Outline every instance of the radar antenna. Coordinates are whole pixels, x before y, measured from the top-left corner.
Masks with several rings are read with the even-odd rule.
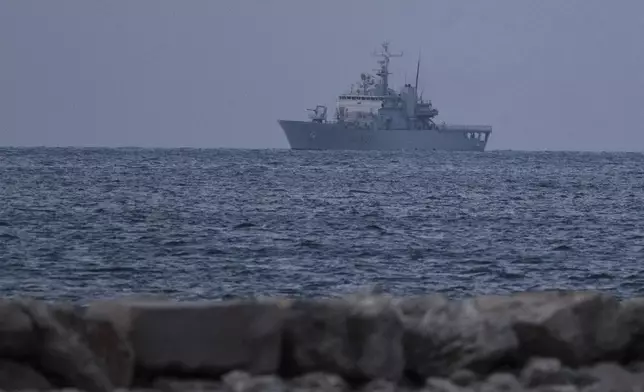
[[[395,54],[389,52],[389,42],[386,41],[381,44],[382,48],[382,52],[374,52],[373,55],[377,57],[382,57],[382,60],[377,61],[381,67],[378,71],[377,75],[381,78],[382,95],[388,95],[389,90],[388,85],[389,66],[390,58],[395,57],[403,57],[403,52]]]

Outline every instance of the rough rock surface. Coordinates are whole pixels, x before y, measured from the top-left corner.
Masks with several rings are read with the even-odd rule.
[[[631,360],[644,360],[644,298],[635,298],[626,300],[622,303],[621,308],[620,320],[626,327],[631,338],[630,345],[624,354],[626,359]]]
[[[27,312],[23,310],[23,306],[17,301],[0,299],[0,356],[7,358],[27,358],[33,356],[39,349],[38,339],[35,330],[34,324],[31,318]]]
[[[488,376],[484,382],[479,386],[480,392],[505,391],[521,391],[523,387],[514,374],[505,372],[498,372],[492,374]]]
[[[313,372],[295,378],[291,381],[290,385],[292,392],[347,392],[351,389],[343,378],[335,374],[320,372]]]
[[[81,341],[94,355],[96,363],[107,376],[113,386],[118,388],[131,386],[134,374],[134,352],[124,333],[106,318],[85,313],[83,309],[64,305],[57,305],[51,309],[53,315],[63,326],[77,333]]]
[[[22,363],[9,360],[4,360],[0,359],[0,390],[40,390],[51,389],[52,387],[47,378],[29,366]]]
[[[279,304],[268,301],[255,302],[245,301],[182,303],[159,300],[131,300],[103,301],[91,304],[87,311],[89,316],[109,319],[123,331],[129,339],[136,354],[136,365],[141,371],[152,374],[182,374],[203,375],[215,377],[235,368],[257,374],[277,372],[280,360],[282,328],[284,312]]]
[[[449,380],[455,385],[463,387],[467,387],[474,384],[477,380],[477,375],[472,371],[468,369],[459,369],[450,375]]]
[[[554,385],[563,385],[574,384],[575,378],[574,374],[566,368],[562,367],[561,361],[555,358],[532,358],[523,369],[521,373],[520,378],[523,384],[528,387],[538,387]]]
[[[620,303],[613,297],[600,293],[584,292],[545,291],[547,292],[526,292],[508,296],[485,296],[470,300],[479,310],[497,320],[510,323],[519,341],[519,346],[516,355],[523,362],[534,356],[557,358],[567,365],[576,366],[588,364],[604,358],[618,358],[630,341],[629,331],[624,323],[620,322]]]
[[[388,301],[375,297],[351,300],[305,300],[293,302],[289,310],[289,317],[284,329],[285,348],[282,365],[287,373],[296,374],[319,371],[334,373],[352,380],[360,380],[380,378],[393,381],[400,380],[404,367],[404,357],[402,344],[403,326],[398,314]]]
[[[98,363],[97,358],[91,350],[84,342],[79,333],[59,322],[51,307],[44,303],[35,301],[24,301],[20,304],[33,321],[35,331],[39,344],[39,349],[37,353],[36,365],[45,374],[52,378],[54,384],[62,386],[72,386],[91,391],[109,391],[115,388],[104,369]]]
[[[633,373],[615,363],[607,362],[600,362],[579,372],[588,379],[593,381],[584,390],[588,392],[598,392],[602,391],[613,392],[623,392],[644,391],[644,373]]]
[[[484,372],[488,371],[515,351],[518,346],[518,341],[509,323],[500,323],[479,310],[469,302],[451,301],[436,295],[424,302],[416,300],[412,303],[402,301],[403,317],[405,324],[404,344],[407,369],[423,378],[438,376],[446,377],[458,369],[466,368]]]
[[[0,300],[0,390],[39,390],[63,388],[102,392],[125,388],[170,391],[210,390],[231,392],[288,391],[348,392],[439,391],[445,392],[540,391],[563,392],[644,391],[644,348],[644,299],[632,299],[622,302],[599,292],[523,292],[506,296],[489,296],[453,301],[439,295],[396,298],[374,293],[336,299],[215,301],[184,303],[155,298],[127,298],[90,303],[87,308],[25,299]]]
[[[21,379],[27,380],[29,384],[42,384],[43,379],[50,385],[60,387],[75,387],[93,391],[107,391],[117,387],[125,387],[131,385],[132,366],[132,351],[128,350],[129,344],[116,330],[114,325],[108,322],[86,318],[79,310],[64,304],[52,304],[26,299],[16,299],[11,301],[0,301],[0,358],[3,362],[3,374],[14,382]],[[9,389],[15,388],[0,384],[0,388]],[[121,355],[121,350],[125,350],[128,355]]]

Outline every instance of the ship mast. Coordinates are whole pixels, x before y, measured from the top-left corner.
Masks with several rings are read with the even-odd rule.
[[[377,62],[382,66],[378,71],[377,76],[381,77],[382,95],[388,95],[389,88],[388,87],[388,76],[390,73],[388,69],[389,63],[391,57],[402,57],[403,53],[393,54],[389,52],[389,42],[385,42],[381,44],[383,50],[380,52],[372,54],[375,56],[382,57],[383,59]]]
[[[415,90],[417,93],[419,77],[420,61],[420,52],[419,55],[417,65],[417,67],[415,83]]]

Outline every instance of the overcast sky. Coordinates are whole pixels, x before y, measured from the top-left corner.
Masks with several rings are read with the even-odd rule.
[[[488,149],[545,150],[613,150],[644,151],[644,1],[640,0],[276,0],[0,0],[0,145],[119,146],[286,148],[288,144],[277,123],[278,118],[307,119],[305,109],[320,104],[334,105],[335,97],[359,78],[360,71],[372,71],[376,65],[372,52],[384,40],[390,41],[393,51],[404,51],[405,57],[391,60],[394,86],[413,80],[418,52],[422,53],[420,86],[440,111],[439,121],[464,124],[490,124],[494,128]]]

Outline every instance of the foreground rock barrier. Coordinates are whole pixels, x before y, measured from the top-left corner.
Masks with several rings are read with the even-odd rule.
[[[452,300],[438,294],[403,298],[372,294],[357,294],[337,299],[272,299],[190,302],[178,302],[163,298],[128,297],[93,302],[83,307],[25,299],[0,299],[0,390],[48,390],[68,388],[89,391],[136,389],[171,391],[209,390],[238,392],[255,391],[377,391],[414,390],[450,392],[465,391],[644,391],[644,299],[620,300],[598,292],[545,291]]]

